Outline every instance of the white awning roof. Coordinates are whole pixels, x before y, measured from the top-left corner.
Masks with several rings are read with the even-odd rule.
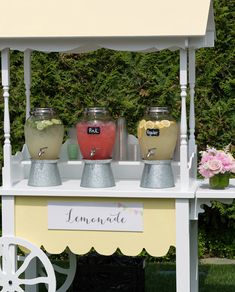
[[[115,42],[123,43],[127,38],[139,43],[150,42],[153,49],[160,49],[156,47],[156,39],[165,42],[173,41],[171,45],[172,49],[179,46],[178,41],[185,43],[185,39],[195,45],[195,39],[198,47],[213,45],[214,37],[214,30],[213,9],[210,5],[211,0],[65,0],[0,0],[1,13],[0,22],[0,49],[5,45],[10,44],[15,49],[15,41],[18,40],[18,44],[25,45],[28,41],[28,46],[32,46],[32,39],[35,45],[40,39],[43,42],[49,39],[57,41],[63,39],[64,44],[68,43],[66,50],[74,51],[79,45],[69,46],[70,42],[77,42],[78,39],[82,40],[82,46],[87,48],[86,50],[94,49],[94,40],[100,39],[100,46],[104,46],[104,42],[111,39]],[[151,50],[150,46],[147,47]]]

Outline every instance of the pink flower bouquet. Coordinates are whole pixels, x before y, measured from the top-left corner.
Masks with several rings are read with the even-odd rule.
[[[207,178],[211,178],[216,175],[218,174],[235,173],[235,160],[232,155],[229,151],[229,146],[224,149],[225,150],[218,150],[214,148],[211,148],[207,146],[207,150],[206,151],[202,151],[200,152],[202,157],[199,166],[199,172],[203,177]]]

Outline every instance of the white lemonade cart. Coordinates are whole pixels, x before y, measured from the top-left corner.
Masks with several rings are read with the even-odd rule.
[[[50,292],[67,290],[73,279],[76,267],[76,254],[86,254],[92,247],[100,254],[109,255],[114,253],[118,247],[124,255],[138,255],[144,247],[151,256],[164,256],[171,245],[176,246],[177,266],[177,292],[198,291],[197,261],[197,215],[202,201],[195,199],[198,184],[196,180],[197,164],[197,150],[194,133],[195,124],[194,103],[195,71],[195,50],[204,47],[213,47],[215,35],[212,0],[144,0],[111,2],[107,0],[93,1],[78,0],[13,1],[1,1],[0,36],[1,66],[4,106],[4,152],[3,185],[0,189],[2,200],[2,237],[0,241],[0,283],[1,291],[38,291],[38,284],[45,283]],[[179,92],[181,99],[181,114],[179,144],[172,166],[174,174],[175,187],[164,189],[148,189],[139,187],[143,163],[139,161],[120,161],[112,163],[116,186],[108,188],[91,189],[80,187],[80,183],[83,161],[68,161],[65,142],[62,148],[59,167],[63,182],[61,186],[51,187],[31,187],[27,184],[30,165],[30,158],[26,147],[20,152],[12,155],[10,137],[9,91],[10,87],[10,50],[24,51],[24,79],[26,91],[26,118],[29,117],[31,77],[30,60],[32,51],[80,53],[95,50],[100,48],[140,52],[153,52],[165,49],[178,50],[180,55]],[[51,254],[59,254],[69,247],[69,268],[54,267],[67,276],[64,284],[60,288],[56,287],[55,271],[45,251]],[[186,100],[188,89],[190,94],[189,131],[187,125]],[[90,226],[96,221],[109,223],[95,228]],[[36,262],[40,263],[42,273],[37,273],[38,268]]]

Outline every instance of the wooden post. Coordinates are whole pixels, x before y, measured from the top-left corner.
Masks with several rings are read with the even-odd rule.
[[[3,177],[3,186],[5,187],[9,187],[12,185],[11,174],[11,153],[10,132],[10,124],[9,103],[9,97],[10,75],[10,65],[9,49],[5,49],[1,52],[2,68],[2,84],[3,88],[4,106],[4,138],[5,138],[4,142],[3,153],[4,158]]]
[[[189,127],[190,136],[189,139],[189,157],[196,151],[195,134],[195,109],[194,105],[195,87],[195,49],[189,49],[189,76],[190,96],[190,108]]]
[[[31,50],[27,49],[24,53],[24,80],[25,86],[26,104],[26,121],[29,117],[30,115],[30,97],[31,91],[30,93],[31,85]]]
[[[187,143],[187,117],[186,108],[187,86],[187,51],[181,48],[180,53],[180,76],[181,98],[181,115],[180,136],[180,174],[181,186],[181,190],[187,190],[189,186],[189,180],[188,161],[188,157],[187,152],[188,154]]]
[[[15,234],[15,216],[14,211],[15,213],[15,207],[14,209],[15,203],[14,196],[4,196],[6,195],[2,196],[2,236],[14,236]],[[11,246],[8,251],[12,260],[12,264],[11,268],[13,273],[15,271],[17,266],[16,263],[16,248],[13,246]],[[3,259],[3,270],[7,270],[8,263]]]
[[[199,286],[198,266],[198,221],[196,220],[191,220],[190,223],[190,285],[191,289],[190,292],[198,292]]]
[[[176,277],[177,287],[176,292],[190,292],[190,244],[189,223],[190,225],[189,218],[189,199],[176,199]]]

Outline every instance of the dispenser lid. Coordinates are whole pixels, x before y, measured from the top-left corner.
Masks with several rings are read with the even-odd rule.
[[[52,108],[34,108],[31,112],[32,115],[54,115],[56,113],[54,109]]]
[[[108,113],[107,109],[104,107],[88,107],[90,108],[85,108],[84,112],[85,114],[94,113],[101,113],[105,114]]]
[[[146,109],[146,113],[169,113],[168,107],[149,107]]]

